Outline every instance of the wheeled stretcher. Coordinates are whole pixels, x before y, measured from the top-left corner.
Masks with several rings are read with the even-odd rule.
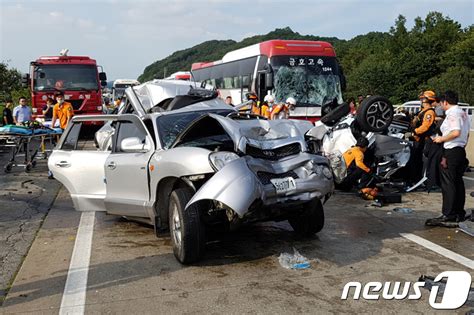
[[[0,127],[0,141],[4,143],[3,145],[7,147],[11,147],[11,157],[8,162],[4,166],[4,170],[7,174],[12,171],[13,167],[23,167],[26,172],[31,171],[36,165],[36,159],[38,156],[38,152],[42,153],[45,159],[47,155],[45,148],[45,143],[49,141],[52,145],[54,141],[62,132],[61,128],[50,129],[52,128],[38,127],[27,127],[11,125],[6,126]],[[23,162],[18,161],[18,157],[24,156]]]

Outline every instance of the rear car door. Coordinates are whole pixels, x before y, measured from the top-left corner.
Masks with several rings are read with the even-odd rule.
[[[105,176],[107,184],[107,189],[105,201],[105,205],[108,212],[112,214],[140,217],[150,217],[148,212],[150,199],[149,180],[149,162],[155,150],[155,147],[151,133],[154,133],[151,126],[151,132],[146,127],[143,121],[135,115],[123,115],[118,121],[113,139],[112,150],[111,154],[106,158],[105,167]]]
[[[70,193],[75,209],[79,211],[106,211],[104,202],[106,191],[104,165],[107,158],[111,153],[111,147],[103,146],[101,149],[95,138],[95,133],[93,132],[94,124],[103,124],[107,122],[113,122],[117,120],[117,115],[101,115],[99,116],[78,116],[73,118],[66,129],[58,144],[52,153],[48,160],[48,166],[54,177],[63,184]]]

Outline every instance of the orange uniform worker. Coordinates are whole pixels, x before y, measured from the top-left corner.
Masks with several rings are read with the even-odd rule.
[[[269,119],[271,118],[271,114],[274,108],[275,98],[274,99],[273,95],[266,95],[264,98],[264,102],[261,106],[261,116],[265,117],[265,118]]]
[[[64,101],[64,93],[60,92],[59,91],[56,95],[56,99],[57,103],[54,105],[53,110],[52,127],[54,127],[57,119],[59,120],[59,124],[60,128],[64,130],[73,116],[73,108],[71,103]]]
[[[413,134],[414,138],[417,142],[424,141],[426,137],[428,137],[432,135],[434,131],[435,127],[436,114],[433,105],[436,101],[436,94],[432,91],[425,91],[420,97],[422,104],[422,109],[417,115],[414,120],[415,128]]]
[[[275,106],[274,107],[270,115],[270,120],[277,119],[288,119],[290,110],[293,110],[296,104],[296,100],[292,97],[288,97],[285,103],[286,104],[279,104]]]
[[[360,137],[357,141],[356,145],[347,150],[343,155],[347,170],[347,175],[343,182],[339,184],[339,188],[345,190],[350,190],[360,180],[359,184],[357,185],[359,189],[366,187],[369,182],[371,178],[370,175],[371,169],[365,165],[364,160],[364,155],[370,142],[364,137]]]

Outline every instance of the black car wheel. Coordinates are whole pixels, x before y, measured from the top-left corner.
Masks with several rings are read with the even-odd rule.
[[[174,254],[178,261],[184,264],[188,264],[198,261],[204,252],[205,246],[205,238],[204,227],[201,221],[199,208],[196,204],[192,205],[185,211],[186,204],[189,202],[194,192],[189,188],[181,188],[174,190],[171,194],[169,204],[169,226],[172,246]]]
[[[386,130],[392,122],[394,111],[393,107],[391,103],[387,98],[380,96],[372,96],[365,99],[357,110],[356,120],[363,131],[370,132],[380,132]]]
[[[297,234],[303,236],[310,236],[321,231],[324,226],[324,212],[323,207],[319,199],[315,199],[305,204],[305,209],[303,214],[289,218],[289,222],[292,227]]]
[[[6,173],[10,173],[13,167],[13,163],[9,162],[11,163],[7,163],[4,167],[5,174]]]

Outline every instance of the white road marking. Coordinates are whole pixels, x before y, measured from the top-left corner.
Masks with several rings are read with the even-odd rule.
[[[470,259],[449,250],[425,239],[410,233],[401,233],[400,235],[403,237],[416,243],[441,255],[467,267],[474,270],[474,261]]]
[[[474,181],[474,178],[469,177],[465,176],[463,176],[463,179],[470,180],[470,181]]]
[[[94,224],[95,218],[95,212],[83,212],[81,217],[69,268],[66,282],[62,298],[61,305],[59,312],[60,315],[71,314],[80,315],[84,314],[86,295],[88,275]]]

